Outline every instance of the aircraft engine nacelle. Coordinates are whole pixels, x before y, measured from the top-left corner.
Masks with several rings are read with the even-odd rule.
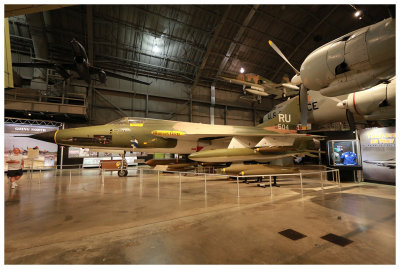
[[[337,39],[313,51],[304,61],[301,67],[300,72],[301,79],[307,89],[311,90],[320,91],[322,95],[329,96],[339,96],[350,92],[363,90],[395,75],[395,19],[389,18],[373,25],[359,29]]]
[[[346,100],[343,101],[336,106],[347,109],[351,111],[352,113],[364,116],[365,119],[370,120],[386,119],[395,118],[395,89],[396,79],[394,79],[388,84],[380,84],[370,89],[363,91],[355,93],[349,94]]]
[[[98,74],[99,81],[102,83],[105,83],[107,79],[106,72],[103,70],[101,70]]]

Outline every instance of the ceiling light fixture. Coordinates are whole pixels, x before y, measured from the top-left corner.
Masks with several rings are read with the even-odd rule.
[[[245,71],[243,67],[240,68],[240,73],[244,73]]]
[[[361,20],[362,18],[362,11],[358,9],[353,5],[350,4],[350,6],[355,10],[354,14],[354,18],[355,17]]]

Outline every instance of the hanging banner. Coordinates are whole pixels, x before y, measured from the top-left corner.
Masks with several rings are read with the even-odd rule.
[[[372,128],[361,130],[360,135],[360,139],[362,159],[362,164],[364,179],[366,180],[390,183],[395,183],[396,165],[396,134],[395,127],[387,127],[383,128]]]

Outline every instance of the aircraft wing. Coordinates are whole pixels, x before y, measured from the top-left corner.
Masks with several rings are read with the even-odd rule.
[[[190,128],[186,128],[186,126],[182,126],[184,128],[179,128],[180,126],[176,126],[171,130],[160,129],[156,129],[151,132],[154,135],[165,138],[172,138],[186,140],[211,139],[220,138],[242,137],[257,138],[261,139],[266,136],[275,137],[321,137],[319,136],[314,136],[306,134],[298,134],[295,130],[275,129],[268,130],[262,129],[248,128],[241,126],[220,126],[216,125],[212,127],[203,128],[203,126],[198,127],[194,126]]]
[[[22,67],[39,68],[54,68],[55,63],[45,62],[18,62],[14,63],[13,61],[13,67]]]
[[[62,63],[62,64],[50,62],[13,62],[12,66],[15,67],[20,67],[39,68],[55,69],[64,79],[70,78],[70,74],[66,71],[69,70],[73,70],[75,66],[72,64],[66,64]]]
[[[89,72],[92,74],[97,74],[103,71],[105,72],[107,76],[116,78],[133,82],[135,82],[146,85],[150,85],[151,83],[146,82],[132,78],[115,73],[114,73],[110,71],[106,71],[101,68],[96,67],[92,66],[90,66]]]
[[[278,83],[280,84],[272,83],[267,83],[259,84],[253,83],[246,81],[241,80],[232,78],[224,77],[221,76],[220,78],[231,83],[239,85],[243,85],[248,87],[250,88],[249,90],[245,89],[246,90],[251,93],[257,95],[265,96],[268,95],[275,95],[277,99],[278,98],[281,98],[283,93],[286,92],[285,95],[288,97],[293,96],[298,94],[298,87],[289,83]]]

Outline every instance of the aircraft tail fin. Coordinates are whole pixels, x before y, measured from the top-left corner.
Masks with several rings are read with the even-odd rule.
[[[286,101],[282,104],[276,110],[269,113],[268,117],[269,119],[265,121],[261,124],[256,127],[274,130],[278,129],[293,130],[298,130],[298,126],[301,122],[300,113],[299,101],[299,97],[297,96],[293,98]]]

